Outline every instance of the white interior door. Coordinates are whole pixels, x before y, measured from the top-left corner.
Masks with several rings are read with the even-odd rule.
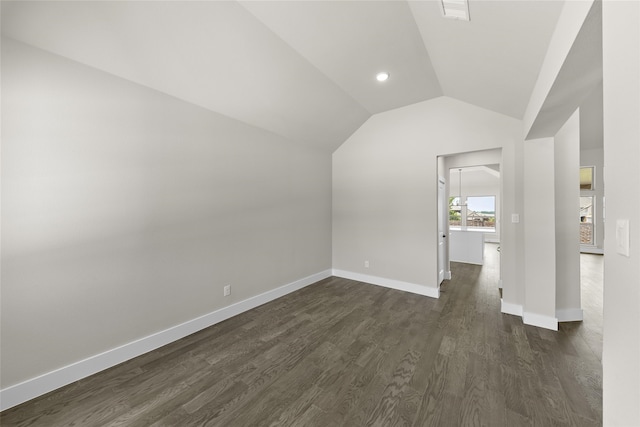
[[[438,285],[440,285],[444,279],[446,267],[446,250],[447,234],[448,212],[448,204],[446,199],[445,184],[445,179],[439,176],[438,183],[438,208],[437,206],[438,214]]]

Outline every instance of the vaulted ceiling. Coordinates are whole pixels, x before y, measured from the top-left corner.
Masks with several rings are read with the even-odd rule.
[[[265,1],[2,1],[2,35],[57,54],[305,144],[334,150],[373,114],[445,95],[520,119],[523,115],[562,7],[563,1],[469,0],[470,22],[443,18],[439,1]],[[389,71],[391,78],[382,84],[375,80],[376,72]]]

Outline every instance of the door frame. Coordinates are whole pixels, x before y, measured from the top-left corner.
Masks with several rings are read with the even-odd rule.
[[[448,224],[448,200],[446,188],[446,178],[438,175],[437,208],[437,221],[438,243],[437,257],[438,277],[437,284],[439,288],[443,280],[452,278],[448,265],[448,237],[449,233]]]

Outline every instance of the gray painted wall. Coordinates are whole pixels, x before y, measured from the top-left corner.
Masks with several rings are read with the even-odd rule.
[[[433,100],[375,115],[347,140],[333,155],[333,268],[383,278],[389,278],[432,288],[437,287],[437,157],[457,153],[506,147],[508,157],[513,154],[511,147],[521,136],[522,122],[445,96]],[[513,197],[514,191],[510,188],[503,196]],[[364,268],[364,260],[370,260],[370,268]],[[507,182],[514,182],[514,176],[504,177]],[[513,272],[508,279],[516,277]]]
[[[607,426],[640,426],[640,310],[640,190],[640,175],[637,168],[640,163],[640,45],[640,2],[603,1],[603,57],[604,141],[604,173],[606,205],[604,277],[603,348],[603,424]],[[616,224],[618,219],[628,219],[630,232],[630,257],[618,254],[616,250]]]
[[[525,286],[523,314],[524,323],[537,325],[546,324],[550,329],[554,323],[557,330],[556,311],[556,259],[555,218],[554,139],[550,138],[541,138],[524,142],[524,192],[525,196],[524,205],[524,238],[523,242],[525,249]]]
[[[556,314],[560,321],[575,321],[582,320],[580,277],[579,210],[579,194],[580,124],[580,110],[577,110],[554,137],[555,189],[555,227],[556,259]]]
[[[331,154],[303,147],[278,136],[74,62],[6,39],[2,43],[2,289],[1,315],[2,353],[2,389],[17,383],[162,330],[331,267]],[[232,284],[232,295],[223,299],[222,286]]]

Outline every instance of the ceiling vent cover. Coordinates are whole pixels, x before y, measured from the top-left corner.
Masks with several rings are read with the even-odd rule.
[[[468,21],[470,20],[468,1],[466,0],[441,0],[442,11],[445,18]]]

